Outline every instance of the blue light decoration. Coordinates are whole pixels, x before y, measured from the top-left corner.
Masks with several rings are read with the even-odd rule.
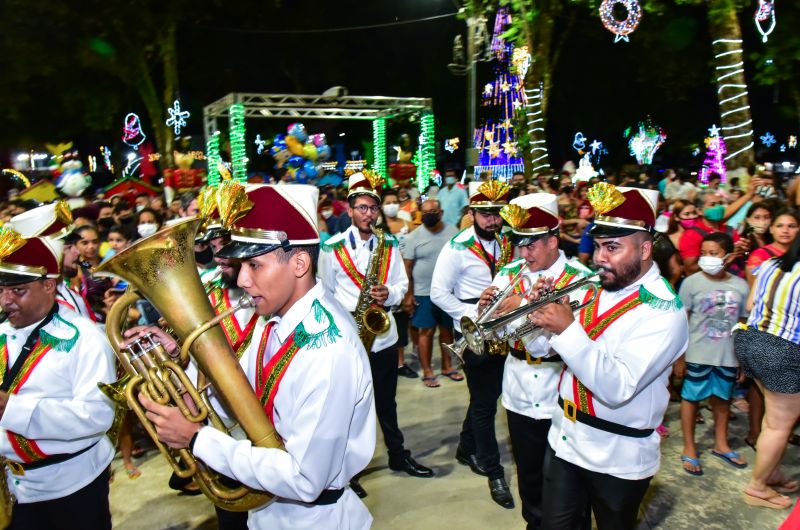
[[[721,129],[714,124],[712,124],[712,125],[708,130],[708,136],[711,137],[716,137],[720,135],[720,133]]]
[[[775,136],[770,132],[766,132],[765,134],[760,137],[761,142],[764,147],[769,148],[773,145],[777,143]]]
[[[781,144],[780,147],[780,151],[782,152],[786,152],[786,148],[787,149],[785,144]]]
[[[168,111],[169,117],[166,121],[166,126],[172,126],[174,133],[176,136],[180,135],[181,128],[187,125],[186,119],[190,117],[190,113],[181,109],[180,101],[177,98],[173,103],[172,107],[167,109]]]
[[[130,113],[125,116],[122,141],[127,145],[135,150],[145,141],[146,137],[141,128],[141,121],[138,115],[134,113]]]
[[[590,148],[593,155],[595,155],[598,151],[602,149],[603,145],[602,142],[601,142],[596,139],[590,144]]]
[[[511,16],[507,8],[501,8],[496,15],[492,44],[494,81],[485,85],[482,97],[482,124],[474,131],[473,144],[478,151],[478,162],[474,169],[476,179],[482,172],[489,172],[493,178],[505,181],[509,180],[514,172],[524,171],[524,160],[518,155],[519,150],[515,137],[514,127],[512,122],[516,109],[523,109],[528,105],[522,76],[516,73],[517,68],[514,64],[513,45],[504,39],[503,35],[511,23]]]
[[[581,154],[585,148],[586,143],[586,139],[582,132],[577,132],[574,137],[572,147]]]
[[[257,154],[261,155],[263,152],[266,146],[266,141],[261,138],[260,134],[257,134],[254,142],[257,147]]]

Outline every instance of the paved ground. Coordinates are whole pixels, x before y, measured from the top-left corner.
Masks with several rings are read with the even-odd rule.
[[[525,527],[518,509],[505,511],[490,500],[486,481],[455,462],[454,456],[460,424],[466,408],[467,393],[465,384],[443,380],[437,389],[424,388],[420,380],[400,379],[398,391],[399,419],[409,448],[417,459],[437,470],[435,479],[416,479],[388,470],[383,445],[379,435],[378,450],[361,482],[370,494],[365,501],[374,517],[376,529],[438,529],[444,526],[465,529],[521,529]],[[737,470],[708,454],[713,447],[713,424],[698,425],[697,441],[702,454],[705,476],[695,478],[683,472],[679,460],[682,447],[677,404],[671,404],[666,418],[673,435],[663,442],[662,468],[653,481],[641,515],[639,529],[702,530],[768,530],[777,528],[788,513],[743,505],[741,491],[749,476],[749,469]],[[158,454],[152,452],[138,462],[143,473],[139,479],[129,481],[120,467],[120,461],[115,459],[116,479],[111,488],[111,501],[115,527],[121,530],[214,529],[216,525],[211,504],[202,497],[183,497],[168,489],[169,468]],[[516,498],[516,476],[509,449],[505,415],[498,414],[497,429],[501,441],[502,461]],[[740,413],[739,418],[731,424],[731,444],[751,462],[755,453],[742,442],[748,418]],[[790,446],[785,459],[789,475],[800,477],[800,458],[796,447]],[[710,421],[710,412],[704,410],[706,418]]]

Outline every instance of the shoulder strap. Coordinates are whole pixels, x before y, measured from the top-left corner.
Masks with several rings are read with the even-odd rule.
[[[14,364],[10,369],[5,372],[0,389],[4,392],[8,391],[12,383],[24,365],[28,357],[33,350],[39,338],[40,332],[48,323],[50,323],[58,311],[59,305],[55,303],[45,318],[32,330]]]

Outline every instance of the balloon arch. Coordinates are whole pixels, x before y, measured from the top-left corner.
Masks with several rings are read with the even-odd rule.
[[[230,132],[233,177],[238,180],[246,180],[245,130],[244,120],[248,118],[273,119],[325,119],[368,120],[372,122],[374,148],[372,169],[385,176],[387,171],[386,126],[388,120],[407,114],[417,114],[421,129],[417,159],[417,185],[425,188],[435,166],[434,118],[431,99],[377,96],[323,95],[231,93],[203,108],[204,130],[207,149],[209,184],[216,184],[219,179],[217,164],[219,160],[219,118],[228,118]]]

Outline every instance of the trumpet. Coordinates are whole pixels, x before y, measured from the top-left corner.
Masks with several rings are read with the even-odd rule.
[[[442,347],[447,353],[458,358],[462,365],[464,361],[463,356],[464,351],[468,348],[478,355],[482,354],[484,343],[479,343],[480,350],[476,350],[468,340],[463,326],[466,321],[473,325],[479,325],[488,320],[492,315],[508,296],[512,294],[519,284],[523,283],[525,270],[524,266],[512,279],[508,286],[494,296],[492,302],[483,310],[475,321],[466,316],[462,317],[461,321],[463,337],[452,344],[443,344]],[[528,296],[533,288],[532,284],[523,295]]]
[[[572,301],[569,305],[573,312],[579,311],[594,301],[597,296],[598,288],[592,275],[560,289],[552,290],[530,303],[491,319],[489,311],[484,312],[481,318],[474,320],[465,315],[460,322],[464,341],[469,349],[478,354],[483,351],[483,347],[486,341],[502,341],[517,340],[527,336],[541,329],[540,327],[527,320],[511,333],[504,333],[505,327],[518,319],[527,315],[551,303],[560,303],[562,298],[575,291],[586,288],[592,291],[591,296],[584,302]],[[492,304],[491,308],[495,311],[499,304]],[[504,293],[510,288],[505,288]]]

